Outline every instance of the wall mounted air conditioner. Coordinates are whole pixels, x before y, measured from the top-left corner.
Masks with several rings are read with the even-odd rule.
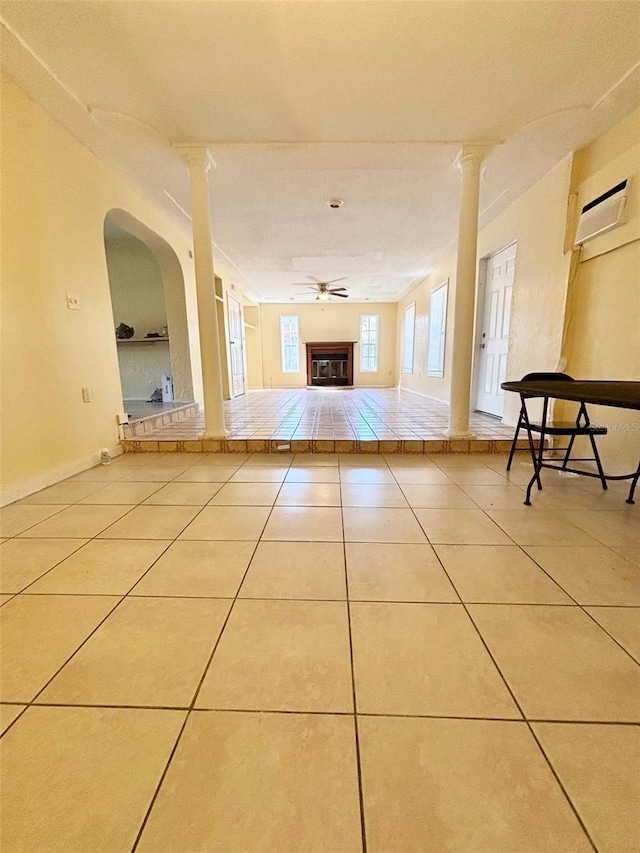
[[[608,231],[622,223],[622,219],[627,199],[627,191],[628,179],[621,182],[584,206],[578,222],[575,244],[580,245],[593,238]]]

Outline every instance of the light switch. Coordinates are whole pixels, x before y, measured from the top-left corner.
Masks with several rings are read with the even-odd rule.
[[[82,390],[82,396],[83,402],[88,403],[92,402],[91,401],[91,389],[87,387],[83,387]]]
[[[66,294],[67,306],[70,310],[80,311],[80,298],[79,294],[67,292]]]

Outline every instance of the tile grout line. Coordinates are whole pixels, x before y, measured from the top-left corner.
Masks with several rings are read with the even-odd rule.
[[[150,801],[130,852],[135,853],[142,837],[174,757],[191,714],[194,710],[201,689],[229,621],[241,588],[248,573],[275,505],[275,501],[266,519],[242,578],[237,588],[236,592],[203,671],[202,675],[197,685],[183,722],[158,783]],[[285,479],[284,477],[280,484],[279,494]]]
[[[362,775],[362,765],[356,689],[351,613],[351,605],[349,593],[349,581],[347,547],[344,525],[344,510],[342,496],[342,479],[340,460],[338,466],[338,480],[340,499],[340,510],[345,578],[346,604],[352,690],[354,732],[355,744],[356,770],[357,775],[362,849],[362,853],[367,853],[367,843],[365,810]]]
[[[520,704],[488,645],[481,633],[466,604],[461,598],[462,605],[481,642],[494,665],[514,703],[521,715],[545,760],[551,772],[578,822],[595,853],[599,853],[588,830],[572,800],[537,738],[530,722],[527,718]],[[457,592],[457,588],[454,584],[439,556],[435,550],[436,556],[449,581]],[[419,525],[419,520],[412,508],[414,516]],[[430,540],[426,537],[430,545]]]

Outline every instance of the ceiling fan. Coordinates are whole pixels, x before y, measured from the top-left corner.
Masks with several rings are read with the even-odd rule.
[[[332,286],[339,282],[344,280],[348,277],[343,277],[327,281],[320,281],[311,276],[307,277],[314,283],[310,284],[306,282],[292,284],[292,286],[301,287],[305,287],[313,290],[317,292],[316,301],[327,301],[333,296],[337,296],[341,298],[348,298],[348,294],[345,287],[338,287]]]

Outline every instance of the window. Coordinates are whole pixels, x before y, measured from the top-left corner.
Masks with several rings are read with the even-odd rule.
[[[379,320],[379,314],[364,314],[360,316],[360,372],[378,372],[378,367]]]
[[[404,317],[403,340],[403,348],[402,369],[404,373],[413,373],[414,347],[415,317],[415,303],[406,308]]]
[[[299,317],[296,315],[287,316],[281,315],[280,320],[281,352],[282,368],[282,373],[292,373],[299,372]]]
[[[448,286],[448,280],[431,292],[430,303],[427,372],[428,376],[440,377],[444,376],[444,363]]]

